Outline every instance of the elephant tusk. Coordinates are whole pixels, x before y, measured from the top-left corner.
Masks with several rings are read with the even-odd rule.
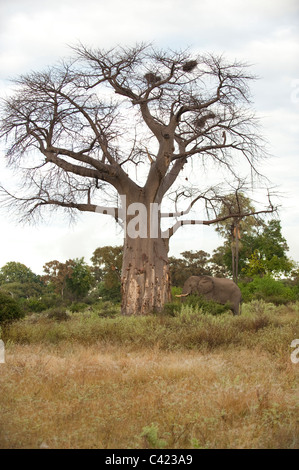
[[[175,295],[175,297],[185,297],[189,295],[189,293],[185,294]]]

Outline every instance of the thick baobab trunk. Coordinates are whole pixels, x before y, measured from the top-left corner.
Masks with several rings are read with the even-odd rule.
[[[124,251],[122,273],[122,315],[145,315],[156,311],[160,311],[165,303],[170,301],[170,281],[168,259],[168,252],[169,240],[161,238],[132,238],[126,237],[124,245]]]

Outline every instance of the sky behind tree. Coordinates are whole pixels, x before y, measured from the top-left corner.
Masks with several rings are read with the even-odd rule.
[[[203,0],[128,0],[124,2],[120,0],[84,0],[43,0],[0,0],[0,96],[10,93],[12,88],[10,78],[36,70],[41,70],[72,54],[70,47],[80,42],[90,47],[109,48],[119,45],[131,46],[141,42],[152,42],[156,47],[180,50],[189,47],[196,52],[210,52],[223,55],[229,59],[237,59],[252,64],[250,71],[260,78],[252,84],[253,108],[261,121],[263,133],[268,142],[268,151],[272,156],[262,164],[260,169],[283,196],[279,202],[282,206],[279,215],[282,221],[282,230],[290,248],[290,257],[299,262],[299,246],[297,233],[299,226],[298,206],[299,146],[299,6],[296,0],[257,1],[217,0],[212,2]],[[88,263],[96,247],[107,245],[117,245],[122,243],[122,232],[112,220],[102,215],[94,214],[82,214],[75,225],[70,225],[64,214],[48,217],[41,223],[35,226],[21,226],[2,210],[0,214],[0,267],[9,261],[18,261],[27,265],[35,272],[41,273],[43,264],[53,259],[63,260],[84,256]],[[213,227],[183,227],[174,235],[170,245],[170,254],[176,256],[187,249],[211,251],[222,242]],[[4,148],[0,148],[0,183],[13,176],[6,171],[3,164]]]

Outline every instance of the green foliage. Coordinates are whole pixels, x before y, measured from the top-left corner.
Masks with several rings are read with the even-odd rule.
[[[44,289],[42,284],[38,282],[6,282],[1,285],[1,290],[2,290],[10,294],[13,298],[17,299],[27,299],[31,297],[41,296]]]
[[[220,315],[227,312],[231,307],[227,304],[223,305],[212,300],[206,300],[203,296],[199,296],[195,294],[187,296],[183,301],[179,300],[175,300],[171,302],[165,304],[161,313],[159,313],[163,315],[176,316],[187,311],[191,311],[196,314],[200,313],[201,314]]]
[[[109,288],[107,288],[104,282],[101,282],[98,287],[97,293],[98,292],[98,297],[102,297],[102,299],[106,301],[110,301],[115,303],[119,303],[121,300],[121,286],[119,282],[117,283],[113,286]]]
[[[287,257],[288,246],[286,241],[281,232],[281,225],[279,220],[272,219],[267,224],[263,224],[258,227],[252,227],[250,231],[244,231],[241,235],[241,239],[239,243],[238,270],[242,277],[249,277],[270,275],[274,276],[286,275],[290,273],[294,267],[294,263]],[[219,273],[232,275],[232,259],[231,244],[227,241],[223,246],[216,249],[211,259],[213,272],[215,276]]]
[[[41,300],[43,304],[45,304],[47,309],[60,306],[63,302],[63,301],[60,295],[53,293],[46,293],[41,296]]]
[[[210,255],[202,250],[197,251],[186,251],[181,253],[182,258],[169,257],[169,263],[170,269],[171,281],[174,286],[178,286],[182,287],[185,281],[192,275],[210,275],[211,271],[208,265]]]
[[[158,433],[158,426],[153,423],[149,426],[145,426],[142,430],[140,437],[144,438],[146,446],[146,448],[155,449],[163,449],[167,444],[168,443],[164,440],[159,438]]]
[[[48,262],[44,265],[43,269],[45,273],[43,280],[48,287],[49,291],[54,292],[64,298],[65,294],[67,279],[71,277],[74,265],[73,260],[67,260],[64,264],[56,260],[52,261]]]
[[[171,287],[171,291],[172,299],[174,300],[178,299],[176,297],[176,295],[180,295],[182,292],[182,287],[172,286]]]
[[[205,299],[203,296],[199,296],[194,294],[193,295],[189,295],[186,299],[184,303],[189,306],[196,308],[203,313],[207,314],[216,315],[220,315],[230,310],[230,306],[227,304],[224,305],[214,301]]]
[[[1,268],[0,273],[0,284],[9,283],[17,283],[26,284],[34,283],[41,284],[40,277],[33,273],[31,269],[27,267],[23,264],[18,262],[9,262]]]
[[[24,313],[21,308],[17,301],[10,296],[10,295],[0,290],[0,323],[9,322],[22,318],[24,315]]]
[[[67,287],[75,297],[77,299],[82,299],[89,291],[93,284],[93,278],[90,267],[84,262],[84,258],[80,258],[82,259],[77,259],[73,260],[73,263],[71,275],[67,277],[66,282]]]
[[[51,309],[46,312],[48,318],[59,322],[61,321],[65,321],[69,319],[69,315],[67,313],[66,309],[62,307],[57,307]]]
[[[22,306],[26,311],[38,313],[43,311],[47,309],[48,307],[46,303],[40,298],[32,297],[22,301]]]
[[[119,313],[119,306],[116,302],[108,301],[103,301],[105,302],[101,302],[98,306],[95,306],[95,312],[96,310],[98,316],[101,317],[111,318],[115,317],[120,314]]]
[[[44,267],[45,276],[43,278],[49,289],[53,291],[64,299],[72,300],[76,299],[77,300],[82,299],[88,292],[94,283],[94,279],[91,272],[91,268],[84,262],[84,258],[80,258],[82,259],[67,260],[64,264],[56,260],[46,263]]]
[[[232,273],[232,256],[231,247],[227,244],[223,244],[225,245],[219,247],[213,251],[213,254],[210,260],[211,270],[213,276],[218,277],[231,277]]]
[[[174,316],[180,312],[181,308],[181,303],[177,301],[172,301],[174,302],[165,303],[163,309],[160,314],[165,315]]]
[[[44,287],[40,277],[33,273],[30,268],[27,268],[24,264],[16,262],[9,262],[0,269],[0,280],[1,290],[18,301],[20,301],[20,305],[25,306],[25,310],[28,311],[27,304],[30,297],[37,298],[43,293]],[[32,311],[38,311],[37,303],[33,301],[37,308],[34,305]]]
[[[265,301],[273,303],[276,305],[285,304],[291,301],[296,300],[296,291],[290,287],[283,285],[285,284],[281,281],[273,279],[271,276],[268,275],[263,277],[255,277],[252,282],[239,284],[244,302],[249,302],[255,299],[261,299]]]
[[[74,302],[70,305],[69,310],[73,313],[75,313],[84,311],[89,306],[85,303],[81,302]]]
[[[93,273],[96,280],[103,283],[106,289],[115,288],[119,286],[121,273],[123,252],[123,246],[117,246],[116,247],[110,246],[103,246],[105,247],[100,247],[95,250],[91,259],[93,266]]]
[[[293,269],[294,264],[287,256],[288,246],[286,241],[281,232],[281,224],[279,220],[274,219],[269,221],[269,223],[263,227],[263,231],[253,236],[246,236],[243,242],[244,246],[243,250],[246,255],[245,265],[242,270],[245,276],[252,277],[256,275],[273,275],[288,274]]]

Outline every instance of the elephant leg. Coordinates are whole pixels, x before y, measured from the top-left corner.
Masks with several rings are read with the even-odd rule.
[[[235,315],[239,315],[240,311],[239,310],[239,304],[235,304],[233,308],[233,314]]]

